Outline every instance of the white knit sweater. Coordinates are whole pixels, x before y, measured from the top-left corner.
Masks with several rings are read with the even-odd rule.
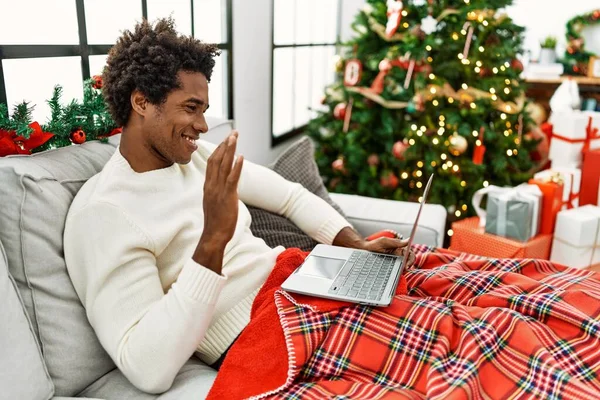
[[[240,202],[236,230],[225,250],[222,277],[193,261],[192,257],[203,229],[203,189],[206,161],[216,146],[199,140],[199,148],[188,165],[175,164],[168,168],[136,174],[118,149],[100,173],[89,180],[76,195],[67,218],[64,237],[65,257],[69,273],[75,288],[86,309],[89,320],[103,346],[119,368],[134,385],[143,391],[157,393],[167,390],[182,366],[194,352],[208,364],[215,362],[248,323],[252,301],[267,278],[283,248],[270,249],[262,239],[254,237],[249,229],[251,218],[247,208]],[[286,216],[317,241],[330,244],[339,231],[350,224],[323,200],[304,189],[301,185],[287,181],[270,169],[245,161],[238,189],[241,202]]]

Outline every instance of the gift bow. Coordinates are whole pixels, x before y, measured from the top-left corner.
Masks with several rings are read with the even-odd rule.
[[[506,224],[502,223],[506,221],[506,207],[509,200],[516,199],[531,199],[535,200],[541,198],[542,194],[540,188],[536,185],[523,184],[516,187],[500,187],[492,185],[475,192],[472,199],[472,204],[479,218],[479,222],[480,226],[486,226],[487,211],[481,208],[481,203],[484,195],[492,193],[502,193],[498,198],[501,204],[499,210],[498,219],[500,223],[498,226],[498,233],[501,237],[505,234]],[[533,230],[531,234],[537,234],[535,227],[539,227],[539,214],[534,211],[532,221]]]
[[[0,130],[0,156],[3,156],[17,154],[31,154],[31,150],[32,150],[44,144],[54,136],[52,133],[44,132],[38,122],[29,123],[29,127],[33,129],[33,131],[28,139],[22,136],[17,136],[15,131]]]

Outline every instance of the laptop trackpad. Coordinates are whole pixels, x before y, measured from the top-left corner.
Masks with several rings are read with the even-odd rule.
[[[310,256],[306,258],[304,263],[298,272],[302,275],[312,276],[322,278],[334,280],[338,273],[343,267],[346,261],[343,259],[338,259],[315,256]]]

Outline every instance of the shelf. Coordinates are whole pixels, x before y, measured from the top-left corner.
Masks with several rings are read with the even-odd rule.
[[[562,77],[551,79],[542,79],[536,78],[530,79],[526,79],[525,82],[531,84],[559,84],[567,80],[572,79],[580,85],[585,85],[600,86],[600,78],[587,77],[581,76],[560,76]]]

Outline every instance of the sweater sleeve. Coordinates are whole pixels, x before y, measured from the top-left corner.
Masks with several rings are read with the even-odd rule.
[[[306,233],[320,243],[331,244],[336,236],[344,227],[352,225],[324,200],[309,191],[300,184],[288,181],[275,172],[267,168],[244,160],[244,165],[239,184],[239,197],[245,204],[261,208],[284,216],[289,219]]]
[[[161,284],[154,255],[153,242],[121,210],[110,204],[101,203],[89,205],[68,216],[64,238],[67,267],[75,288],[86,309],[88,318],[101,343],[118,367],[134,386],[145,392],[160,393],[170,388],[176,375],[198,346],[206,332],[213,314],[218,296],[226,279],[190,259],[185,262],[178,278],[166,294]]]

